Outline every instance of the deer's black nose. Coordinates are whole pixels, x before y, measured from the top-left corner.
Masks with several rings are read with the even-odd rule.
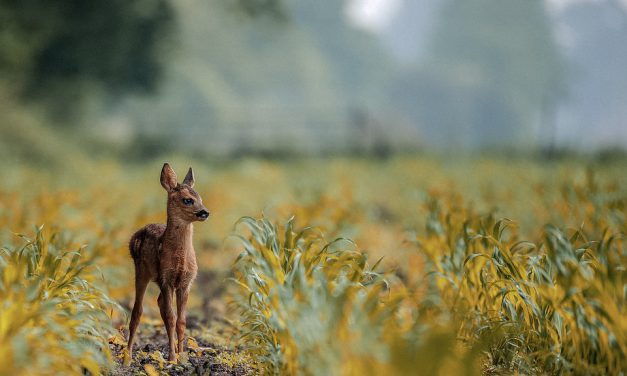
[[[201,209],[203,210],[200,210],[195,213],[198,218],[203,219],[207,219],[209,215],[209,212],[207,210]]]

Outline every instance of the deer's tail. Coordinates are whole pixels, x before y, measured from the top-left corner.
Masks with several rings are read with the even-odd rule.
[[[142,245],[146,236],[146,229],[142,227],[142,229],[134,233],[129,242],[129,248],[131,256],[134,260],[138,259]]]

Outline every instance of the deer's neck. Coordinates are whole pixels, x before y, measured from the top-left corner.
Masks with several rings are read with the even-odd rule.
[[[193,233],[193,227],[192,223],[173,219],[172,217],[168,216],[166,228],[164,235],[163,247],[168,250],[180,252],[181,251],[193,251],[192,239]]]

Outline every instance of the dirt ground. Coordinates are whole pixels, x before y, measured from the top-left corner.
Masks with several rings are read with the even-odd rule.
[[[254,361],[251,356],[236,345],[237,331],[234,325],[229,321],[224,298],[225,276],[211,271],[200,271],[194,288],[202,292],[200,308],[193,313],[188,313],[187,322],[185,349],[175,364],[168,362],[167,336],[164,325],[160,317],[149,317],[145,314],[139,326],[132,360],[129,365],[124,365],[128,333],[126,324],[120,324],[120,331],[108,340],[115,363],[114,368],[109,372],[109,376],[144,375],[152,376],[161,375],[219,375],[223,376],[230,375],[245,376],[257,374]],[[127,304],[122,304],[129,312],[131,307]]]
[[[178,362],[174,363],[167,362],[167,335],[161,319],[149,319],[142,322],[139,329],[132,361],[129,365],[124,365],[127,331],[121,331],[109,339],[111,350],[116,364],[109,376],[142,375],[222,375],[235,375],[240,376],[256,374],[252,358],[242,350],[229,344],[229,338],[232,338],[232,326],[227,320],[214,320],[208,324],[204,324],[194,317],[188,317],[186,349],[179,357]]]

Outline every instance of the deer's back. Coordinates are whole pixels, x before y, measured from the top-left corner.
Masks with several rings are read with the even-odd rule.
[[[133,234],[129,242],[129,250],[136,266],[140,266],[141,269],[149,273],[152,280],[156,280],[158,273],[157,266],[159,262],[159,254],[161,247],[164,233],[166,228],[166,224],[148,224]]]

